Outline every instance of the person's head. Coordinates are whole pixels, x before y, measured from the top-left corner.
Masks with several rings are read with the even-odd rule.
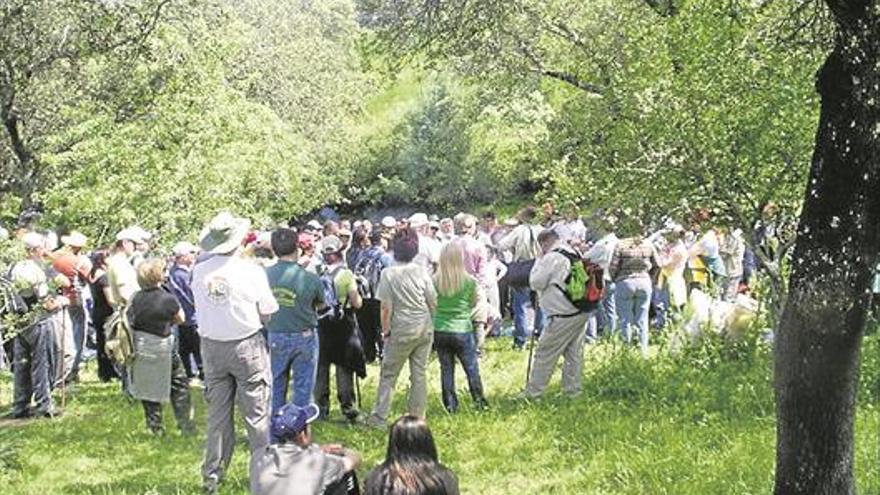
[[[138,245],[145,242],[138,231],[135,229],[130,227],[124,229],[117,233],[116,238],[115,251],[124,253],[126,256],[130,256],[134,254]]]
[[[538,235],[537,240],[544,254],[550,251],[553,247],[560,239],[559,235],[551,229],[548,229],[543,231]]]
[[[493,230],[498,227],[498,223],[496,215],[493,211],[486,211],[482,216],[482,220],[481,225],[484,231],[489,231]]]
[[[449,296],[455,294],[461,290],[468,275],[465,269],[464,262],[463,250],[458,242],[449,242],[442,248],[439,261],[438,271],[436,277],[437,291],[444,296]]]
[[[419,245],[419,240],[416,232],[408,228],[398,230],[392,241],[392,249],[394,253],[394,260],[401,263],[408,263],[412,261],[418,253]]]
[[[250,226],[250,221],[246,219],[234,217],[230,212],[221,212],[214,217],[203,229],[200,236],[200,246],[205,252],[217,255],[232,255],[242,246],[242,242],[248,234]]]
[[[530,206],[523,209],[517,214],[517,218],[519,222],[525,224],[529,224],[533,223],[537,215],[537,212],[535,208]]]
[[[309,424],[319,417],[319,408],[314,404],[310,404],[304,407],[299,407],[292,403],[289,403],[280,409],[272,416],[270,428],[273,439],[281,443],[294,443],[302,447],[306,447],[310,445],[312,441],[311,433]]]
[[[90,275],[94,276],[98,270],[106,270],[106,259],[109,255],[108,251],[104,249],[99,249],[91,253],[92,270]]]
[[[429,231],[429,220],[426,214],[422,213],[416,213],[409,217],[409,227],[413,230],[420,234],[424,235],[428,235]]]
[[[411,415],[405,415],[394,422],[390,428],[388,445],[386,455],[386,463],[391,464],[405,465],[420,462],[438,462],[438,455],[433,436],[425,420]]]
[[[300,232],[297,237],[297,246],[300,250],[303,255],[310,255],[314,253],[315,237],[313,233],[307,232]]]
[[[276,256],[282,259],[295,260],[297,257],[297,245],[298,237],[297,232],[292,229],[286,228],[278,228],[272,232],[270,240],[271,247]]]
[[[456,232],[460,235],[475,235],[477,232],[477,221],[476,217],[470,214],[463,214],[456,218]]]
[[[137,268],[137,276],[139,285],[143,289],[155,288],[161,285],[166,280],[166,261],[162,258],[157,257],[148,259],[139,264]]]
[[[369,235],[369,239],[370,245],[375,246],[383,246],[383,241],[384,237],[381,228],[376,228],[371,231]]]
[[[72,231],[66,235],[60,237],[61,242],[70,249],[71,252],[76,254],[80,253],[87,243],[88,239],[85,235],[77,231]]]
[[[333,235],[337,237],[340,229],[339,224],[332,220],[328,220],[324,223],[323,230],[323,236],[325,237]]]
[[[351,247],[364,248],[370,246],[370,241],[368,237],[368,233],[362,225],[355,228],[352,234]]]
[[[341,262],[343,259],[342,253],[345,248],[345,246],[341,240],[336,236],[331,235],[324,238],[321,245],[321,253],[325,261],[329,265],[333,265]]]
[[[579,210],[578,205],[572,202],[567,205],[565,211],[565,219],[570,222],[577,220],[579,216]]]
[[[21,240],[24,245],[28,258],[33,259],[40,259],[46,254],[46,240],[44,236],[36,232],[26,232],[21,238]]]
[[[343,244],[343,249],[346,249],[351,246],[352,233],[349,229],[343,228],[339,228],[337,236]]]
[[[195,264],[196,259],[198,252],[198,247],[186,241],[182,241],[177,243],[173,248],[172,251],[174,255],[174,259],[176,264],[189,267]]]

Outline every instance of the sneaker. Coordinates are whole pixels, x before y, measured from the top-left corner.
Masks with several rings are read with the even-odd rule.
[[[203,493],[206,495],[215,495],[219,493],[219,482],[216,478],[212,476],[204,480],[202,485],[203,489]]]

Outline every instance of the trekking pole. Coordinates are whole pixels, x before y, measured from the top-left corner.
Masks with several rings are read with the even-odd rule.
[[[526,387],[527,389],[530,376],[533,356],[535,336],[534,328],[531,332],[529,347],[529,352],[528,357],[526,377]]]
[[[61,351],[60,361],[61,369],[61,409],[64,410],[66,402],[66,384],[65,361],[65,347],[67,324],[63,307],[61,313],[62,328]]]
[[[355,385],[356,399],[359,411],[361,409],[362,409],[361,397],[360,382],[358,375],[355,372]]]

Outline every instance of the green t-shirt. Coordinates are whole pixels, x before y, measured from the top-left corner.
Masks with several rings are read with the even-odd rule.
[[[323,287],[318,276],[304,269],[294,262],[279,260],[276,264],[266,269],[267,276],[273,293],[279,305],[279,311],[273,314],[266,327],[269,332],[291,333],[317,328],[317,313],[315,309],[315,304],[324,302]]]
[[[472,316],[476,294],[476,282],[472,279],[468,278],[461,289],[457,292],[447,296],[437,293],[437,309],[433,320],[435,332],[446,333],[468,333],[473,331]]]

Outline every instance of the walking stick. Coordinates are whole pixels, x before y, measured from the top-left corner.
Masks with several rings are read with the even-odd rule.
[[[535,333],[534,328],[531,332],[529,347],[529,350],[527,368],[525,385],[527,389],[530,376],[533,356],[535,337]]]
[[[66,402],[66,386],[65,361],[65,353],[66,331],[67,324],[63,308],[61,313],[62,325],[61,354],[60,358],[61,372],[61,409],[64,410]]]
[[[360,382],[358,375],[355,373],[355,386],[356,399],[359,411],[361,409],[362,409],[361,397]]]

